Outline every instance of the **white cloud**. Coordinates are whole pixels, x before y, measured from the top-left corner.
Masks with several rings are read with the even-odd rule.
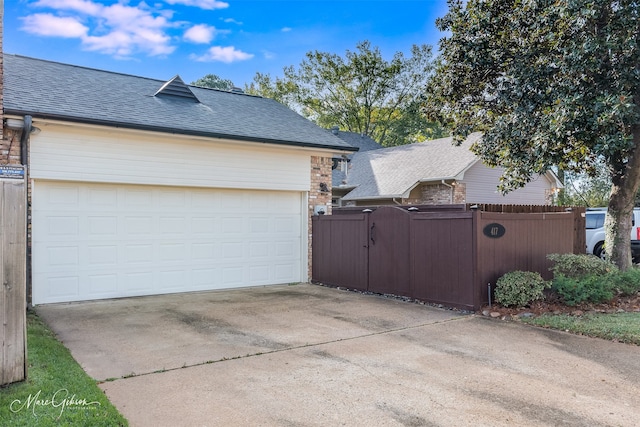
[[[226,23],[231,23],[239,25],[243,25],[243,22],[235,20],[236,19],[231,18],[227,18],[222,20]]]
[[[35,34],[46,36],[71,37],[79,38],[85,49],[123,57],[142,52],[152,56],[166,55],[174,51],[176,47],[171,44],[171,37],[166,33],[176,25],[169,21],[173,15],[172,11],[149,7],[146,3],[142,2],[135,6],[130,6],[124,2],[107,5],[91,0],[39,0],[32,4],[37,7],[52,9],[54,13],[42,13],[30,15],[23,18],[23,30]]]
[[[71,38],[85,37],[89,29],[80,22],[73,18],[69,17],[59,17],[49,14],[34,14],[23,19],[23,29],[31,33],[43,36],[49,36]]]
[[[262,53],[263,53],[263,57],[268,60],[274,59],[276,56],[277,55],[273,52],[265,50],[263,50]]]
[[[184,39],[193,43],[199,43],[206,44],[212,41],[216,35],[217,31],[215,27],[204,24],[198,24],[200,25],[195,25],[186,30],[184,34]]]
[[[99,14],[104,5],[87,0],[39,0],[34,3],[34,6],[39,7],[43,7],[62,10],[69,10],[95,16]]]
[[[288,32],[292,31],[292,28],[288,27],[283,27],[281,30],[281,32]]]
[[[213,46],[203,56],[193,56],[191,57],[197,61],[202,62],[218,61],[219,62],[229,63],[251,59],[255,55],[238,50],[233,46],[222,47],[218,46]]]
[[[216,0],[164,0],[170,4],[181,4],[181,5],[197,7],[201,9],[211,10],[218,9],[223,9],[229,7],[228,3]]]

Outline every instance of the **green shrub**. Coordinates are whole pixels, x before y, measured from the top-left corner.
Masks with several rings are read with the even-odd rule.
[[[497,280],[495,292],[495,297],[497,302],[505,306],[523,306],[527,305],[533,301],[544,298],[543,290],[551,285],[536,272],[514,271],[505,274]]]
[[[611,273],[612,287],[620,294],[624,296],[630,296],[635,294],[640,291],[640,269],[636,268],[632,268],[626,271],[620,271]]]
[[[619,270],[615,265],[592,255],[584,254],[556,254],[548,254],[546,258],[556,263],[550,269],[555,277],[561,274],[567,278],[580,278],[588,276],[603,276],[610,272]]]
[[[578,278],[572,277],[568,277],[560,273],[554,276],[552,284],[552,290],[556,292],[562,299],[566,305],[573,306],[584,302],[599,303],[605,302],[611,300],[614,295],[614,282],[613,277],[618,276],[618,272],[602,275],[592,275]]]

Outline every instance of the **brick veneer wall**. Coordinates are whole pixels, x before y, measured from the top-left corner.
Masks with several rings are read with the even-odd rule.
[[[2,138],[0,141],[0,164],[11,164],[20,165],[20,142],[22,131],[4,128],[2,132]]]
[[[421,203],[428,204],[448,204],[452,203],[452,188],[448,186],[441,184],[437,184],[435,185],[424,185],[422,188],[422,192]]]
[[[456,204],[465,204],[466,202],[466,184],[457,182],[454,184],[453,195],[453,203]]]
[[[331,192],[332,186],[331,176],[332,176],[332,157],[311,156],[311,188],[309,189],[308,208],[308,276],[310,281],[312,274],[312,218],[315,206],[319,205],[323,205],[325,210],[325,214],[331,214],[332,204]],[[321,183],[326,185],[328,191],[320,191]]]

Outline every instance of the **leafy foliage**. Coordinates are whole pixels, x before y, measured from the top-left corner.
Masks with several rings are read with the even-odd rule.
[[[621,295],[626,296],[630,296],[640,292],[640,268],[633,268],[631,269],[613,274],[611,279],[613,288]]]
[[[609,174],[608,169],[602,161],[598,161],[594,166],[594,172],[590,175],[585,172],[563,172],[563,182],[565,187],[560,193],[558,200],[558,205],[565,206],[573,206],[602,207],[607,206],[611,191],[611,178]]]
[[[441,55],[436,67],[436,72],[425,93],[427,111],[431,117],[448,125],[458,140],[474,131],[484,131],[483,139],[472,148],[488,165],[504,167],[500,188],[505,192],[523,186],[535,176],[555,166],[564,171],[596,173],[595,166],[600,159],[605,166],[612,183],[608,207],[607,242],[613,262],[625,270],[631,266],[629,244],[633,203],[640,184],[640,32],[638,28],[640,6],[636,0],[609,1],[575,0],[570,1],[476,0],[449,0],[449,13],[437,22],[439,29],[452,34],[441,41]]]
[[[534,301],[544,298],[543,290],[551,286],[536,272],[518,271],[514,271],[505,274],[498,279],[496,284],[495,295],[496,301],[505,306],[525,306]]]
[[[611,275],[592,275],[579,278],[567,277],[562,274],[558,274],[553,278],[552,290],[556,292],[562,299],[566,305],[573,306],[584,302],[601,303],[611,300],[614,295],[614,289]]]
[[[595,256],[584,254],[551,254],[546,257],[555,263],[551,270],[554,276],[552,283],[552,290],[558,294],[566,304],[571,306],[585,302],[602,303],[611,300],[616,294],[625,295],[632,295],[640,291],[640,269],[632,268],[622,272],[614,265]]]
[[[275,99],[294,109],[320,126],[327,128],[337,125],[343,130],[369,135],[380,144],[388,146],[408,143],[449,135],[446,131],[436,123],[428,121],[420,110],[420,94],[432,71],[431,47],[414,45],[411,50],[411,56],[407,57],[398,51],[389,62],[384,59],[379,49],[366,41],[358,43],[356,52],[347,50],[344,57],[335,54],[317,51],[308,52],[298,68],[291,66],[284,68],[284,76],[273,78],[268,74],[257,73],[252,83],[245,86],[245,92]]]
[[[555,276],[562,275],[568,278],[577,279],[593,275],[601,276],[614,271],[618,270],[616,266],[596,256],[585,254],[548,254],[547,258],[555,263],[550,269]]]
[[[191,85],[202,87],[231,91],[234,87],[232,80],[224,79],[214,74],[208,74],[203,77],[191,83]]]

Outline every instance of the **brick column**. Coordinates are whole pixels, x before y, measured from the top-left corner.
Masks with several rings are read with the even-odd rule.
[[[322,205],[326,215],[331,214],[332,205],[331,202],[332,200],[331,195],[332,183],[331,179],[332,175],[332,157],[311,156],[311,188],[309,189],[308,210],[308,276],[310,281],[312,274],[312,218],[314,214],[315,206]],[[324,187],[325,184],[327,191],[322,191],[321,187]]]
[[[456,182],[455,184],[454,182],[453,197],[453,203],[456,204],[465,204],[466,202],[466,184],[464,183]]]

